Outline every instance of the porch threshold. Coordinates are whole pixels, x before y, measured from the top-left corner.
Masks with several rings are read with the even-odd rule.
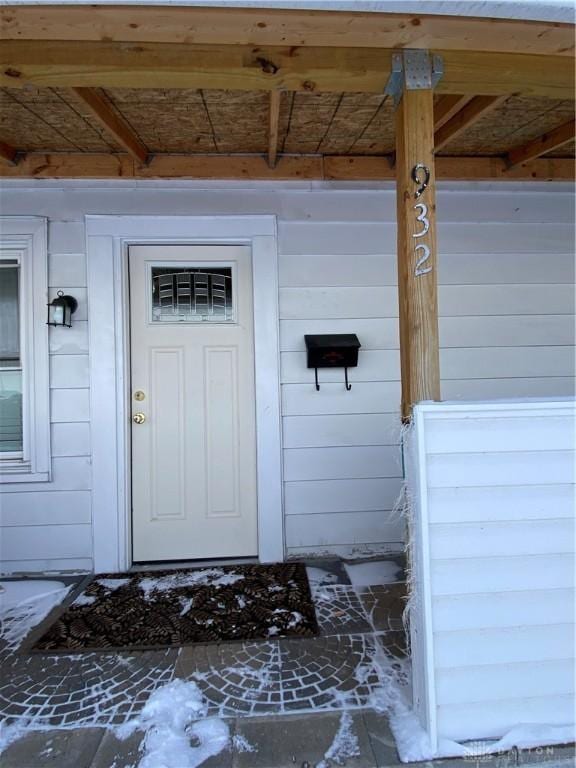
[[[248,558],[229,558],[198,560],[169,561],[149,562],[139,562],[133,563],[131,568],[126,573],[132,573],[150,571],[176,570],[197,568],[218,567],[230,565],[244,565],[259,564],[258,557],[250,557]]]

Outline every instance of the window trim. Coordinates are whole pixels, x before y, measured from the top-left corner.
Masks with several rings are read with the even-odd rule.
[[[46,482],[51,480],[48,328],[46,321],[48,286],[47,263],[47,220],[42,217],[0,217],[0,251],[20,252],[20,300],[23,428],[23,454],[21,458],[0,460],[0,484],[17,483]]]

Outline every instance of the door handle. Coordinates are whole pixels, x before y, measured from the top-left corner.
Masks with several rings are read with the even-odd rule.
[[[138,412],[133,415],[132,419],[134,423],[139,424],[143,424],[146,420],[146,415],[140,412]]]

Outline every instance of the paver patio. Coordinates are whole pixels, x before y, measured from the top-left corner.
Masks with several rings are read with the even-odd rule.
[[[210,644],[160,651],[58,655],[33,654],[1,648],[0,718],[13,722],[28,718],[38,729],[8,747],[1,757],[3,768],[131,768],[138,765],[141,731],[121,742],[110,729],[136,717],[152,692],[176,677],[196,682],[208,703],[208,714],[226,719],[232,738],[230,749],[202,764],[208,768],[311,768],[322,761],[337,732],[343,712],[349,712],[361,755],[348,759],[345,765],[366,768],[399,764],[394,741],[385,717],[370,710],[370,698],[381,684],[378,662],[384,652],[400,674],[405,647],[402,625],[403,585],[353,586],[339,563],[314,562],[312,588],[321,634],[315,639],[277,639],[258,642]],[[530,754],[515,751],[494,757],[483,756],[476,761],[488,766],[505,766],[534,761],[569,761],[573,751],[565,746]],[[456,768],[474,761],[443,761]],[[247,743],[255,751],[244,751]]]

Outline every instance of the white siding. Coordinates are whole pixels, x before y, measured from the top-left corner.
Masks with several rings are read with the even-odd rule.
[[[33,184],[5,183],[0,194],[3,215],[46,215],[49,220],[49,295],[62,288],[80,301],[73,328],[51,332],[51,411],[54,462],[71,459],[90,462],[87,302],[84,218],[85,214],[198,215],[274,214],[278,217],[281,365],[285,483],[286,540],[288,553],[374,551],[401,547],[404,526],[391,512],[401,485],[402,468],[399,456],[399,353],[395,242],[395,192],[389,184],[352,188],[345,185],[145,182],[89,182],[78,185],[44,182]],[[569,185],[513,185],[446,185],[438,192],[441,361],[444,397],[454,399],[569,395],[574,388],[573,199]],[[362,344],[358,369],[350,370],[351,392],[344,391],[343,371],[320,371],[321,392],[314,391],[313,374],[305,365],[304,333],[357,333]],[[10,555],[8,568],[63,568],[67,558],[72,569],[90,561],[79,533],[77,546],[70,540],[68,552],[42,557],[31,551],[28,559]],[[46,488],[17,489],[35,510],[32,518],[44,521],[43,536],[59,538],[60,523],[36,506]],[[87,525],[86,506],[71,507],[65,517],[69,525]],[[460,505],[445,487],[434,489],[446,502],[446,514]],[[89,499],[90,479],[84,468],[80,474],[81,490]],[[540,514],[539,496],[526,500],[528,513]],[[559,501],[565,508],[569,500],[557,489]]]
[[[413,670],[417,707],[422,723],[435,741],[441,738],[464,740],[502,737],[510,729],[521,724],[568,725],[573,721],[575,630],[574,556],[575,552],[574,492],[576,464],[576,405],[573,400],[471,405],[430,404],[416,407],[415,426],[408,439],[407,478],[414,500],[412,550],[415,563],[411,620],[413,639]]]

